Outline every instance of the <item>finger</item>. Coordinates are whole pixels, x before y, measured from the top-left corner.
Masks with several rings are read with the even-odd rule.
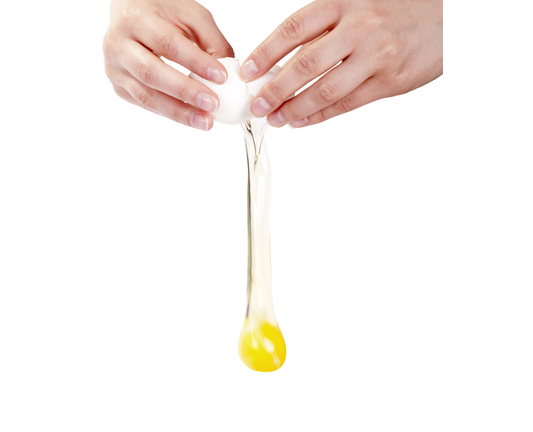
[[[290,124],[291,127],[296,128],[317,124],[339,115],[343,114],[361,107],[377,100],[393,95],[385,85],[375,77],[371,77],[350,93],[333,104],[309,116]]]
[[[224,66],[221,64],[212,56],[196,46],[180,32],[177,28],[167,21],[161,19],[146,27],[138,27],[134,32],[134,36],[139,42],[153,51],[157,54],[181,65],[200,76],[208,80],[218,84],[224,83],[227,77],[227,72]]]
[[[124,74],[128,74],[125,70],[121,70],[115,67],[111,67],[106,61],[105,66],[105,71],[106,75],[112,84],[114,92],[120,97],[126,101],[132,104],[137,106],[142,107],[129,93],[124,87],[124,78],[123,80]]]
[[[213,122],[212,116],[207,113],[181,101],[175,99],[166,94],[153,89],[141,83],[132,76],[125,79],[124,82],[125,88],[135,101],[144,108],[184,125],[191,126],[198,129],[206,131],[212,128]]]
[[[233,49],[224,36],[216,24],[212,15],[207,9],[203,8],[200,12],[202,16],[191,23],[191,27],[193,31],[194,41],[198,46],[200,48],[212,57],[216,59],[230,57],[234,57],[234,53]],[[203,75],[196,73],[201,76]]]
[[[329,106],[340,100],[354,90],[374,74],[374,71],[363,58],[354,56],[349,57],[339,65],[331,70],[316,82],[297,96],[283,104],[280,108],[269,115],[267,119],[271,126],[279,127],[287,123],[291,123],[304,118]]]
[[[141,83],[153,89],[199,108],[210,113],[217,110],[219,104],[218,97],[214,92],[204,85],[184,75],[180,72],[168,65],[141,45],[134,42],[132,47],[129,51],[129,55],[125,56],[122,63],[125,69]]]
[[[316,1],[303,8],[292,15],[287,19],[264,41],[253,51],[243,64],[239,72],[242,79],[246,81],[254,78],[258,78],[268,71],[280,60],[297,47],[319,36],[340,20],[340,15],[338,11],[325,1]]]
[[[330,30],[326,30],[325,32],[320,35],[316,38],[300,46],[296,52],[295,55],[301,54],[305,49],[317,41],[321,39],[330,33]]]
[[[132,104],[142,108],[146,108],[137,102],[130,94],[126,89],[122,87],[117,85],[113,85],[114,92],[120,97],[124,100]]]
[[[293,57],[276,77],[262,88],[251,104],[251,112],[257,117],[261,117],[273,111],[286,101],[289,96],[293,94],[315,78],[323,74],[349,55],[354,50],[346,37],[337,36],[338,32],[334,30],[330,35],[321,39],[309,46],[299,54]]]

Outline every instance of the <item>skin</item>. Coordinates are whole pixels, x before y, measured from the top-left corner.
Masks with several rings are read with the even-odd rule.
[[[112,0],[111,5],[109,27],[104,38],[103,47],[106,73],[118,95],[129,102],[185,125],[206,131],[212,128],[213,118],[209,113],[218,109],[218,99],[216,94],[204,85],[188,77],[163,62],[160,57],[171,60],[204,78],[215,83],[223,83],[227,76],[227,70],[215,59],[234,56],[233,50],[216,25],[209,11],[193,0]]]
[[[280,73],[257,94],[250,106],[255,117],[266,117],[272,126],[278,127],[288,124],[293,127],[309,126],[350,111],[376,100],[405,93],[424,85],[441,75],[443,71],[443,0],[316,0],[287,18],[246,60],[240,70],[241,78],[246,81],[257,79],[293,50],[299,48]],[[192,0],[112,0],[110,24],[103,43],[106,72],[117,94],[127,101],[186,125],[203,130],[210,130],[214,122],[210,113],[218,109],[218,99],[215,93],[202,84],[191,79],[165,64],[160,57],[164,57],[215,83],[222,83],[228,71],[215,59],[234,56],[232,49],[205,8]],[[304,87],[319,76],[316,82],[298,93]]]
[[[257,94],[251,105],[252,113],[257,117],[268,115],[267,120],[273,126],[278,127],[288,124],[294,127],[303,127],[319,123],[362,106],[376,100],[405,93],[427,84],[443,73],[443,0],[317,0],[293,14],[250,54],[240,69],[241,78],[250,81],[261,76],[286,55],[299,47],[298,51],[288,62],[280,73]],[[307,84],[325,73],[320,79],[293,98],[288,98]]]

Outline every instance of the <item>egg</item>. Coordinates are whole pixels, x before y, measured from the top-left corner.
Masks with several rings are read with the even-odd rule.
[[[250,108],[250,104],[254,96],[259,92],[262,87],[276,76],[280,72],[281,68],[277,65],[261,77],[251,82],[245,83],[239,78],[238,73],[240,66],[239,60],[232,58],[223,58],[218,60],[226,69],[228,73],[228,78],[224,84],[216,84],[202,78],[193,72],[189,76],[193,79],[200,82],[205,85],[216,93],[219,99],[219,107],[217,111],[212,114],[215,121],[225,124],[234,125],[244,123],[253,118]]]

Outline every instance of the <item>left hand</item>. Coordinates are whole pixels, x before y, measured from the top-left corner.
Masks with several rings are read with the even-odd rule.
[[[269,124],[277,127],[289,124],[295,128],[319,123],[333,117],[355,109],[376,100],[405,93],[424,85],[441,75],[443,70],[443,0],[399,0],[395,1],[379,0],[316,0],[292,15],[252,52],[240,69],[241,78],[248,81],[258,78],[294,49],[301,46],[300,50],[289,60],[280,73],[257,94],[251,105],[251,111],[257,117],[267,116]],[[325,73],[323,77],[295,97],[287,101],[289,97],[311,81]]]

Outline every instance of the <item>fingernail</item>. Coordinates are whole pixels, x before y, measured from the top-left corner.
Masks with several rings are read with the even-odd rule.
[[[297,121],[288,124],[292,128],[298,128],[303,126],[309,122],[308,117],[305,117]]]
[[[268,123],[272,126],[275,127],[279,127],[285,124],[286,122],[283,116],[279,110],[272,112],[272,114],[267,118]]]
[[[193,127],[202,130],[207,131],[208,129],[208,119],[204,116],[200,114],[196,113],[192,113],[189,117],[189,124]]]
[[[218,102],[215,98],[208,94],[204,93],[199,93],[196,97],[196,105],[200,108],[208,112],[212,112],[217,110],[218,108]]]
[[[209,67],[206,71],[206,78],[211,81],[218,84],[223,84],[226,80],[227,76],[226,75],[221,69],[213,67]]]
[[[239,71],[239,74],[242,80],[248,80],[250,79],[257,74],[259,70],[254,60],[247,60],[241,67]]]
[[[252,113],[255,117],[263,117],[269,112],[271,108],[267,101],[264,98],[260,97],[255,100],[251,103],[250,109]]]

